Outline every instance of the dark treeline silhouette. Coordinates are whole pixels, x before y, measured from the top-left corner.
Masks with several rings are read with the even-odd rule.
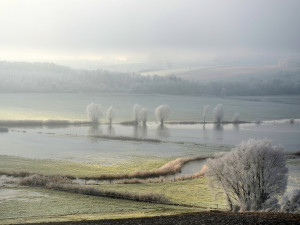
[[[103,70],[77,70],[49,63],[2,62],[0,62],[0,91],[3,92],[118,92],[148,94],[188,95],[192,95],[197,96],[202,95],[225,96],[244,96],[267,95],[285,95],[300,94],[300,70],[279,70],[276,76],[267,77],[267,79],[257,78],[250,78],[237,81],[216,81],[205,83],[196,82],[182,79],[172,75],[163,77],[161,76],[140,76],[139,74],[131,73],[110,72]]]

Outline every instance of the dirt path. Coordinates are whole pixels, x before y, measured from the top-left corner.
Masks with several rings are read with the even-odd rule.
[[[143,218],[121,219],[104,220],[90,221],[68,222],[60,222],[44,223],[42,224],[55,225],[65,225],[69,224],[80,225],[97,225],[95,224],[104,225],[196,225],[200,224],[211,225],[209,224],[216,225],[220,224],[225,225],[229,225],[238,224],[243,225],[247,224],[252,225],[300,225],[300,214],[294,214],[272,213],[242,213],[220,212],[203,212],[197,213],[184,214],[172,216],[163,216]]]

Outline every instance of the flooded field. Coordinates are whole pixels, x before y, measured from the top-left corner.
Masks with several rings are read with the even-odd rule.
[[[114,104],[121,104],[121,108],[116,107],[118,117],[111,126],[107,125],[105,119],[97,126],[92,126],[88,124],[34,124],[0,126],[0,171],[23,171],[49,175],[56,174],[71,175],[76,177],[93,176],[101,174],[121,174],[156,169],[175,159],[199,156],[211,156],[216,153],[230,151],[233,146],[250,138],[268,138],[276,145],[282,145],[288,154],[299,151],[300,119],[300,97],[294,97],[290,99],[285,97],[277,98],[261,97],[232,99],[210,98],[188,98],[191,107],[186,106],[185,97],[178,97],[183,103],[175,104],[175,97],[164,96],[163,100],[172,107],[171,124],[159,125],[151,114],[152,110],[158,102],[155,96],[148,96],[144,102],[144,106],[149,107],[149,120],[146,126],[123,125],[119,122],[132,120],[131,115],[131,108],[135,101],[139,101],[140,96],[123,96],[121,102],[118,96],[114,95],[108,96],[72,94],[63,94],[59,97],[69,99],[68,103],[57,108],[57,94],[43,94],[38,97],[34,95],[20,104],[21,96],[12,93],[13,102],[5,102],[0,109],[0,120],[62,119],[86,121],[85,115],[85,104],[91,101],[102,101],[105,107],[114,98]],[[71,206],[77,200],[73,198],[73,194],[64,194],[36,189],[19,188],[15,186],[18,182],[16,180],[6,183],[1,178],[0,191],[1,209],[7,209],[5,219],[41,215],[63,215],[76,212],[87,213],[86,209]],[[216,207],[215,200],[211,199],[215,194],[206,194],[211,191],[205,179],[199,179],[181,182],[180,187],[182,191],[179,196],[174,195],[173,191],[166,191],[165,186],[170,190],[175,190],[179,184],[173,185],[172,181],[183,176],[190,176],[200,171],[205,164],[205,160],[198,160],[185,163],[179,172],[173,175],[158,177],[168,182],[149,185],[145,183],[137,186],[108,181],[98,182],[82,180],[76,181],[83,185],[98,184],[101,188],[125,191],[135,190],[142,193],[151,190],[164,193],[172,200],[179,203],[185,198],[187,203],[192,202],[198,206]],[[202,107],[208,100],[214,103],[223,102],[225,109],[225,119],[230,120],[231,114],[237,110],[241,113],[241,118],[250,122],[237,124],[228,123],[219,125],[208,123],[204,125],[200,123],[180,124],[176,122],[183,121],[201,121]],[[289,170],[288,185],[288,191],[300,186],[300,157],[289,157],[287,166]],[[55,210],[46,213],[45,208],[49,202],[55,209],[59,203],[55,195],[60,195],[70,205],[70,209],[59,212]],[[202,202],[196,202],[185,195],[187,189],[194,190],[198,196],[201,192],[206,200]],[[90,198],[87,202],[83,199],[83,206],[89,202],[93,205],[104,201],[111,205],[111,200]],[[24,209],[30,205],[31,209],[34,202],[44,206],[44,210],[34,212]],[[124,209],[110,207],[107,212],[103,209],[96,211],[108,213]],[[8,213],[9,208],[19,204],[16,213],[12,212]],[[223,200],[218,203],[220,207],[227,207]],[[264,120],[259,123],[252,122],[259,118]],[[26,215],[20,215],[22,209]],[[47,100],[49,104],[41,103]],[[201,191],[198,186],[201,181]],[[137,210],[134,204],[132,210]],[[207,119],[212,119],[210,114]]]

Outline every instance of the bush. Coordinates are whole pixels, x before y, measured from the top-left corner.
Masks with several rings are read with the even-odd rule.
[[[282,198],[281,203],[281,210],[282,212],[291,213],[300,213],[300,189],[295,189],[297,190],[294,190],[285,194]]]
[[[276,146],[272,146],[268,139],[258,140],[250,139],[235,147],[231,152],[224,154],[219,154],[213,159],[208,159],[207,163],[208,169],[207,175],[212,177],[215,182],[223,188],[231,210],[233,210],[233,205],[236,204],[240,206],[242,211],[255,210],[262,210],[266,207],[269,207],[268,202],[271,199],[283,194],[287,185],[287,175],[288,171],[286,165],[286,157],[282,147]]]

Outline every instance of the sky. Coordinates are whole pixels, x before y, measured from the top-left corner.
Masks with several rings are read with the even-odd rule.
[[[110,63],[128,63],[157,62],[165,60],[176,61],[196,61],[205,63],[215,59],[238,58],[254,59],[271,58],[277,60],[277,58],[299,55],[300,51],[300,0],[153,0],[0,0],[0,60],[12,61],[47,61],[51,62],[66,61],[98,61]]]

